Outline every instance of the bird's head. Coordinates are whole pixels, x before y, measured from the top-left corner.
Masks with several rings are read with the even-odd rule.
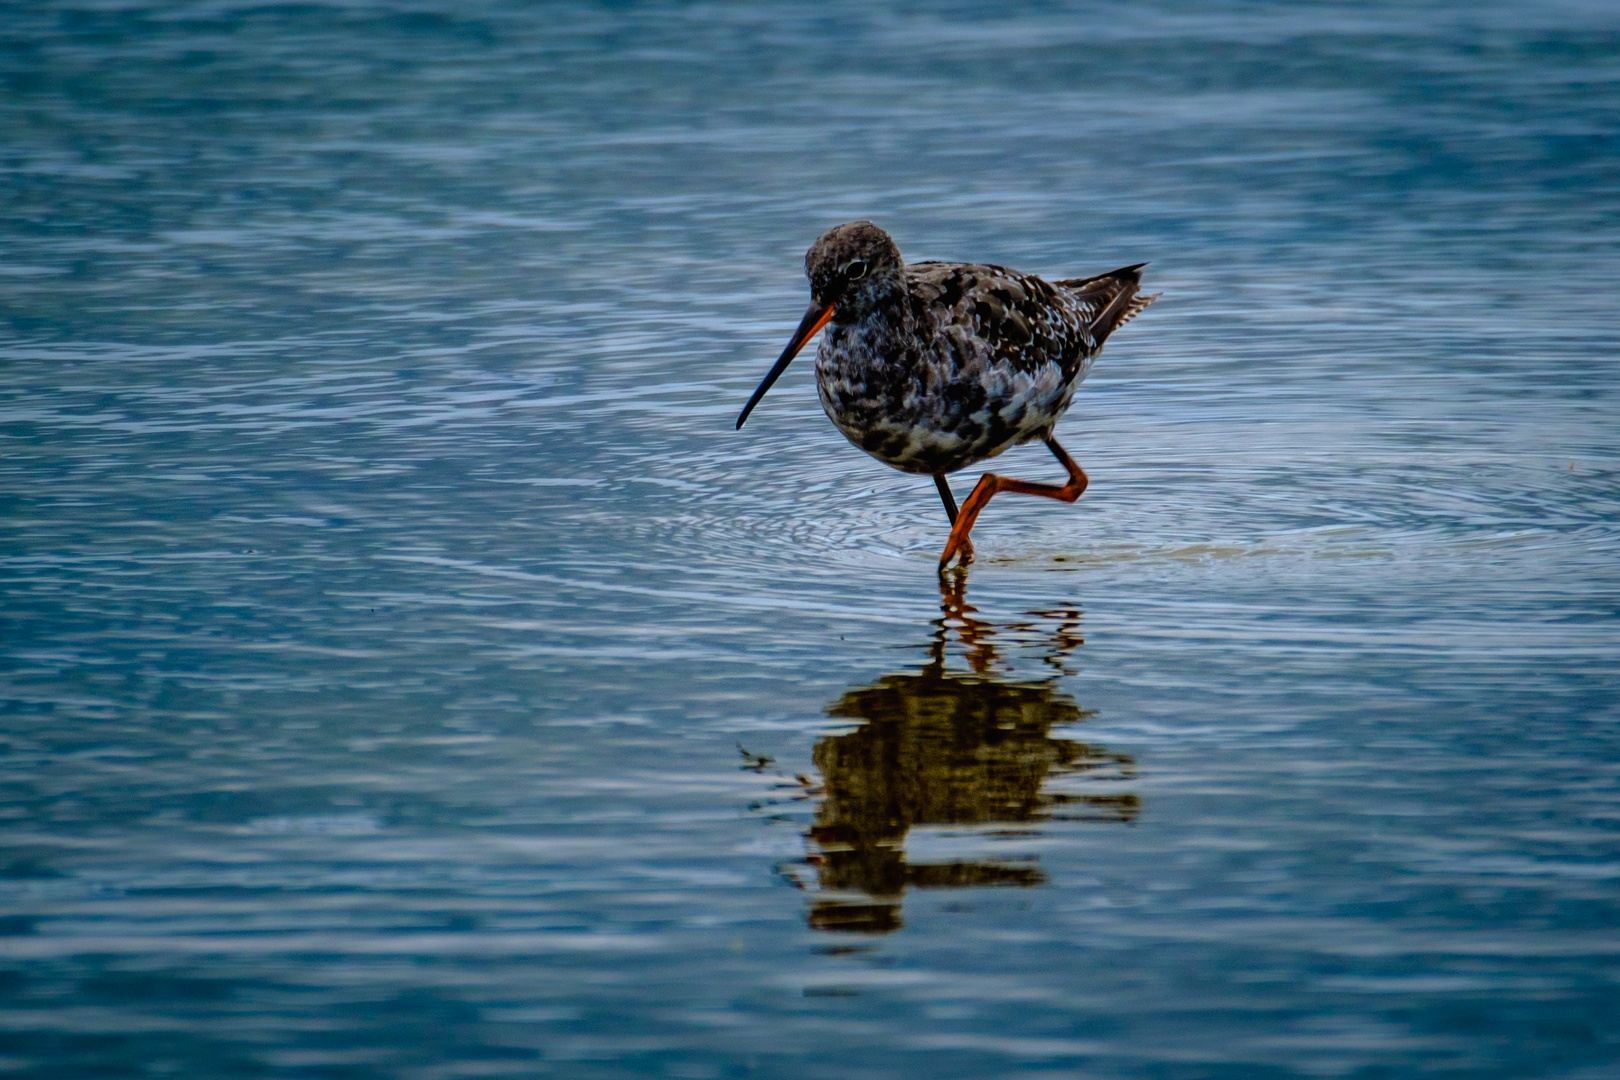
[[[862,295],[903,267],[902,257],[892,238],[883,230],[869,221],[857,221],[838,226],[826,232],[811,247],[805,257],[806,272],[811,284],[812,300],[816,306],[836,307],[841,304],[858,303]]]
[[[841,315],[844,321],[860,316],[880,295],[883,287],[894,282],[903,263],[900,252],[888,234],[870,221],[857,221],[835,227],[819,237],[806,254],[806,272],[811,284],[812,303],[783,353],[752,396],[737,419],[738,428],[804,345],[829,321]]]

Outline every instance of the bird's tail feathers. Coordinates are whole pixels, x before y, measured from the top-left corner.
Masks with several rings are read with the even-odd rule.
[[[1076,294],[1099,309],[1089,325],[1098,346],[1111,334],[1159,298],[1162,294],[1138,295],[1144,262],[1092,277],[1059,281],[1055,283]]]

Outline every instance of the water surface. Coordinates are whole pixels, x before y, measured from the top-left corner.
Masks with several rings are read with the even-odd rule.
[[[1620,441],[1616,425],[1620,20],[1606,4],[879,7],[124,3],[40,3],[0,13],[0,458],[3,705],[0,811],[0,1067],[18,1076],[528,1077],[1608,1077],[1620,1062],[1620,735]],[[867,460],[826,423],[800,362],[738,433],[733,419],[804,309],[803,251],[823,228],[857,216],[882,222],[909,257],[990,260],[1061,278],[1146,260],[1161,301],[1112,340],[1058,433],[1093,481],[1075,507],[1003,496],[981,518],[967,576],[935,574],[946,525],[931,485]],[[1038,446],[998,460],[1012,476],[1055,477]]]

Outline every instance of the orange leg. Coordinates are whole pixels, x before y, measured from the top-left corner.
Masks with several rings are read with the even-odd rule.
[[[995,495],[1001,492],[1012,492],[1055,499],[1068,503],[1074,503],[1088,486],[1088,477],[1053,438],[1046,438],[1045,443],[1069,474],[1069,480],[1063,485],[1031,483],[1003,477],[990,473],[984,474],[953,520],[953,527],[939,563],[943,570],[954,557],[960,556],[963,566],[973,557],[968,535],[978,515]]]

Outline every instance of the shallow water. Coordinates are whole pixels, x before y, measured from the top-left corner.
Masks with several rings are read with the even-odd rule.
[[[0,763],[0,1068],[18,1076],[575,1077],[1608,1077],[1620,1062],[1620,430],[1616,424],[1620,19],[1608,5],[1098,6],[1084,11],[670,6],[109,4],[41,4],[0,13],[0,317],[4,730]],[[804,310],[803,250],[825,226],[862,215],[886,225],[910,257],[982,259],[1065,277],[1144,260],[1163,300],[1112,340],[1058,433],[1093,481],[1078,505],[998,498],[973,534],[980,558],[965,577],[934,573],[946,525],[931,485],[865,459],[825,422],[801,361],[738,433],[733,418]],[[1035,480],[1057,472],[1039,447],[1011,451],[996,467]]]

